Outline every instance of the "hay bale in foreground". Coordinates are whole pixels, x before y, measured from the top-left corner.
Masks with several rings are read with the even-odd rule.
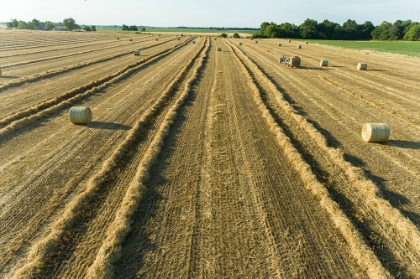
[[[362,137],[365,142],[385,142],[389,139],[390,135],[390,130],[389,126],[385,123],[367,123],[363,125],[362,130]]]
[[[322,59],[320,62],[320,66],[328,66],[328,60]]]
[[[69,118],[72,123],[77,124],[87,124],[91,122],[92,117],[92,113],[89,107],[71,107],[69,111]]]
[[[363,62],[359,63],[358,62],[357,69],[358,70],[367,70],[367,63]]]

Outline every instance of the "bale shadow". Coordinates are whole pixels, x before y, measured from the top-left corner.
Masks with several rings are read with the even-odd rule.
[[[341,145],[341,144],[331,133],[331,132],[325,129],[316,121],[311,119],[307,119],[307,121],[311,124],[323,135],[326,140],[327,144],[327,146],[335,148],[339,148]]]
[[[93,121],[87,125],[90,128],[98,129],[111,130],[130,130],[131,128],[130,126],[122,124],[110,122]]]
[[[5,78],[3,79],[7,79],[20,78],[17,76],[10,76],[0,75],[0,79]]]
[[[386,145],[398,147],[400,148],[411,149],[420,149],[420,142],[407,141],[403,140],[388,140]]]

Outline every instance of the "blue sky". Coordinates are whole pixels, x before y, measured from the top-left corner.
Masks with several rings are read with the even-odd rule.
[[[164,0],[37,0],[0,0],[0,22],[6,22],[13,18],[25,21],[29,21],[35,18],[41,21],[48,21],[59,22],[66,18],[74,18],[78,24],[99,25],[140,25],[162,27],[186,26],[193,27],[259,27],[263,21],[279,23],[287,22],[299,25],[309,18],[321,22],[325,19],[342,24],[350,18],[360,24],[370,20],[374,25],[378,25],[383,21],[393,22],[399,19],[404,20],[409,19],[420,22],[420,0],[351,0],[259,0],[213,0],[209,1],[197,0],[180,0],[176,1]]]

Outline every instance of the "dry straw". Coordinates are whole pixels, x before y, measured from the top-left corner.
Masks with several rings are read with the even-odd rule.
[[[72,123],[77,124],[87,124],[91,122],[92,117],[92,113],[90,108],[88,107],[71,107],[69,111],[69,118]]]
[[[357,70],[367,70],[367,63],[363,62],[359,62],[361,63],[358,63],[357,68]]]
[[[324,59],[323,58],[320,62],[320,66],[328,66],[328,60]]]
[[[367,123],[363,125],[362,130],[362,137],[364,141],[369,142],[377,142],[375,143],[385,142],[389,139],[390,135],[390,130],[389,126],[385,123]]]

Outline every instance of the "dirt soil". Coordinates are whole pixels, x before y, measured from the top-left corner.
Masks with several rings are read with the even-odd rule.
[[[157,35],[96,32],[48,32],[0,30],[0,238],[0,277],[5,278],[416,278],[420,272],[420,73],[418,58],[274,39],[253,40],[182,37],[172,34]],[[390,139],[383,143],[367,143],[360,137],[364,123],[387,123],[391,130]],[[92,123],[75,125],[69,121],[68,111],[72,106],[87,106],[93,111]],[[281,55],[301,57],[301,67],[291,68],[278,62]],[[367,71],[356,70],[358,62],[368,63]],[[321,58],[330,61],[327,67],[320,67]],[[140,56],[132,55],[135,49],[140,49]]]

